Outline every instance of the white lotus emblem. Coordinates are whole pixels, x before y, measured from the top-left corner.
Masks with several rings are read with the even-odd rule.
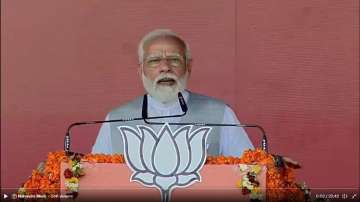
[[[208,127],[201,127],[191,132],[192,126],[188,125],[181,127],[173,133],[168,124],[164,124],[157,135],[152,128],[142,125],[138,125],[137,130],[131,127],[125,126],[118,127],[122,134],[124,145],[124,152],[126,163],[134,172],[129,180],[139,182],[146,186],[157,187],[161,192],[162,201],[170,201],[170,194],[172,189],[176,187],[185,187],[190,185],[196,181],[201,181],[199,171],[204,165],[206,158],[206,139],[212,128]]]

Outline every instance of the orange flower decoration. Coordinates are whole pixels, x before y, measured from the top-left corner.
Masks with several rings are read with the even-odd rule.
[[[41,172],[37,170],[33,170],[31,175],[28,180],[24,183],[23,188],[25,188],[26,193],[39,194],[58,194],[60,189],[60,165],[61,161],[66,161],[67,159],[65,152],[61,151],[59,152],[51,152],[48,154],[48,158],[45,164],[45,167],[43,172]]]

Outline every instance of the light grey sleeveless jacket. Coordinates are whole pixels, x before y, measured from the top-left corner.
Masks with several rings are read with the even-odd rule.
[[[189,98],[187,102],[188,110],[187,114],[181,118],[181,122],[216,123],[222,123],[224,115],[226,104],[219,100],[195,93],[189,92]],[[110,120],[126,118],[131,117],[141,117],[141,114],[143,97],[141,96],[123,106],[120,107],[113,110],[109,113],[109,118]],[[147,124],[142,120],[138,121],[118,122],[110,123],[111,133],[111,137],[112,147],[113,153],[123,153],[124,148],[122,138],[120,132],[117,127],[124,125],[130,126],[136,128],[136,125],[145,125],[151,127],[153,126]],[[208,155],[219,155],[220,145],[219,146],[220,138],[220,127],[214,127],[211,132],[208,136],[207,141],[207,151]],[[174,131],[180,126],[171,125],[172,132]],[[192,130],[194,130],[199,127],[193,127]]]

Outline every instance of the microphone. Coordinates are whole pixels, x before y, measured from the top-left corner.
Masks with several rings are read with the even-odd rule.
[[[149,119],[155,119],[166,118],[181,117],[185,115],[187,111],[187,107],[184,99],[181,93],[179,91],[178,95],[178,99],[183,112],[182,114],[176,115],[162,116],[148,117],[147,108],[148,108],[147,95],[145,94],[143,98],[142,111],[142,117],[137,118],[133,118],[121,119],[109,120],[93,121],[77,122],[73,123],[68,126],[66,134],[64,138],[64,150],[67,155],[71,155],[72,153],[70,149],[71,145],[70,131],[73,127],[82,125],[97,124],[101,123],[122,122],[135,121],[142,120],[146,123],[150,123],[146,120]]]
[[[184,113],[184,115],[187,113],[188,109],[184,98],[181,93],[180,91],[178,94],[178,98],[181,108]]]

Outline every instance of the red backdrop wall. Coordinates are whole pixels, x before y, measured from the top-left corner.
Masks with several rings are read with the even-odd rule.
[[[187,39],[193,52],[194,62],[189,89],[223,99],[232,106],[243,123],[257,123],[264,127],[268,134],[271,153],[286,155],[299,161],[303,167],[298,173],[298,179],[303,180],[313,188],[346,188],[359,186],[359,37],[359,4],[358,0],[336,1],[314,1],[214,0],[152,1],[142,0],[72,1],[36,0],[30,1],[9,0],[2,1],[1,118],[1,187],[20,187],[40,161],[45,160],[48,152],[63,149],[63,139],[67,126],[72,122],[84,120],[102,120],[109,110],[144,92],[137,72],[137,43],[144,34],[153,29],[163,27],[175,30]],[[82,152],[89,152],[98,132],[99,126],[78,128],[73,130],[73,149]],[[259,145],[256,132],[249,132],[255,145]]]

